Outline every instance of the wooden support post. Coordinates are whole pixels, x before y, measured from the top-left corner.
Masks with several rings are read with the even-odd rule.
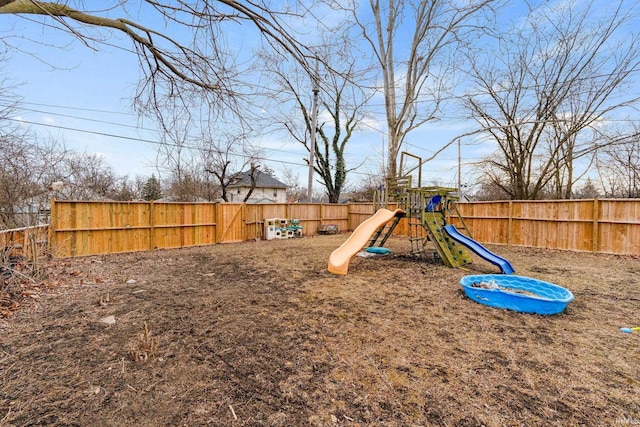
[[[47,236],[47,253],[49,256],[53,256],[53,249],[55,246],[55,231],[56,227],[57,217],[55,202],[55,198],[52,197],[50,200],[50,214],[48,231]]]
[[[511,245],[512,237],[513,217],[513,201],[509,200],[508,216],[508,220],[507,241],[507,245]]]
[[[241,220],[242,224],[241,235],[241,240],[244,241],[248,240],[247,226],[246,209],[247,204],[243,203],[241,206]]]
[[[23,235],[22,252],[22,256],[29,259],[30,257],[30,241],[29,236],[31,232],[32,228],[28,227],[24,229]]]
[[[596,197],[593,201],[593,215],[592,238],[592,251],[597,253],[599,250],[599,232],[598,228],[599,222],[599,202]]]
[[[156,220],[155,217],[154,202],[152,199],[149,203],[149,234],[149,249],[152,250],[156,248],[155,227],[155,222]]]
[[[221,203],[216,203],[216,207],[215,209],[216,215],[216,219],[215,224],[216,222],[215,235],[215,242],[213,243],[219,243],[222,239],[222,235],[224,228],[223,224],[222,223],[222,208]]]

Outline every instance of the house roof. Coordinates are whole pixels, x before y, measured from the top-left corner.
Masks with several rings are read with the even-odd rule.
[[[286,189],[287,185],[274,178],[273,177],[258,170],[256,173],[256,188],[281,188]],[[231,182],[228,186],[228,188],[245,187],[251,187],[250,172],[241,172],[236,174],[233,178]]]

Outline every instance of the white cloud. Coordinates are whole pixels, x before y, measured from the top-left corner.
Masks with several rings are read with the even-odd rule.
[[[52,124],[56,123],[54,118],[53,120],[53,118],[49,116],[44,116],[42,120],[43,122],[48,124]]]

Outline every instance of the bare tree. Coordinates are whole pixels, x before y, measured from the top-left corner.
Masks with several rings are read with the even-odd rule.
[[[379,194],[384,184],[384,170],[382,170],[378,173],[370,173],[366,174],[359,184],[353,187],[350,192],[352,196],[351,201],[356,202],[371,202],[375,201],[375,197]]]
[[[26,224],[21,212],[31,212],[29,200],[42,190],[35,175],[37,172],[32,168],[37,165],[37,148],[33,144],[28,144],[12,135],[0,135],[0,228],[13,228],[27,225],[33,222],[27,218]]]
[[[366,116],[365,107],[371,96],[353,82],[359,78],[356,69],[356,60],[348,54],[352,49],[351,43],[345,34],[341,33],[333,38],[326,37],[314,50],[322,68],[310,76],[306,70],[302,69],[295,63],[288,63],[272,55],[262,55],[268,72],[275,76],[276,85],[275,92],[269,95],[277,99],[285,108],[274,120],[284,127],[290,136],[305,147],[307,151],[311,151],[310,135],[316,133],[314,149],[314,170],[319,176],[329,198],[329,203],[337,203],[344,187],[349,170],[345,160],[345,153],[354,131],[359,127]],[[317,92],[321,110],[319,116],[327,119],[317,121],[315,131],[313,127],[312,106],[307,95],[311,93],[312,86]]]
[[[116,179],[112,188],[107,194],[107,197],[110,199],[120,201],[129,201],[137,199],[141,197],[141,193],[137,190],[135,181],[130,180],[127,176],[121,176]]]
[[[596,164],[600,179],[607,197],[640,198],[640,125],[635,124],[623,134],[627,137],[624,142],[613,145],[609,145],[599,152]]]
[[[138,96],[145,94],[153,103],[159,99],[154,97],[160,93],[178,97],[183,83],[220,96],[220,100],[234,97],[238,93],[230,84],[237,74],[233,67],[229,67],[227,47],[224,42],[224,35],[231,25],[250,24],[272,48],[303,64],[307,63],[305,48],[298,43],[282,21],[293,16],[292,12],[284,7],[282,11],[273,10],[267,1],[200,0],[165,3],[151,0],[140,2],[119,1],[97,10],[94,5],[86,5],[81,1],[76,2],[62,1],[52,2],[33,0],[0,0],[0,13],[21,16],[39,16],[43,18],[43,25],[50,25],[67,32],[89,47],[96,49],[106,41],[100,30],[111,30],[125,35],[132,43],[143,73],[142,83],[139,87]],[[11,39],[1,41],[10,48]],[[153,28],[159,21],[161,29]],[[121,18],[111,18],[118,13]]]
[[[542,197],[551,185],[556,196],[571,197],[573,184],[585,173],[576,173],[574,168],[578,159],[587,159],[600,147],[612,142],[603,137],[602,121],[616,112],[636,103],[640,98],[624,91],[634,74],[640,70],[640,39],[633,33],[625,33],[636,12],[624,9],[624,3],[620,1],[596,22],[592,18],[595,6],[593,2],[584,5],[571,1],[559,6],[544,5],[530,14],[527,21],[499,40],[497,49],[480,59],[478,55],[469,57],[470,74],[476,86],[465,102],[475,119],[499,149],[485,164],[486,178],[513,199],[534,199]]]
[[[255,189],[258,181],[260,165],[252,161],[250,164],[249,170],[247,173],[249,180],[250,186],[249,190],[245,196],[242,201],[246,202],[249,200]],[[236,174],[234,178],[238,178],[238,174]]]
[[[98,200],[109,199],[114,193],[121,178],[117,176],[113,170],[106,162],[104,158],[95,154],[79,153],[68,151],[64,154],[64,158],[54,170],[55,175],[50,179],[65,183],[57,193],[57,197],[69,200]]]
[[[387,176],[396,177],[398,157],[405,139],[410,132],[428,122],[438,119],[443,98],[449,93],[451,78],[458,65],[455,60],[456,53],[464,48],[472,35],[485,30],[488,24],[487,17],[496,1],[490,0],[474,0],[461,2],[452,0],[412,1],[404,0],[370,0],[361,4],[355,0],[343,1],[330,1],[333,7],[344,10],[351,15],[356,27],[353,35],[363,40],[362,47],[368,47],[380,73],[379,89],[383,92],[388,132],[388,165]]]
[[[304,199],[307,195],[307,189],[300,185],[300,178],[299,174],[294,172],[292,168],[284,167],[282,170],[282,182],[287,186],[286,195],[288,201],[293,201],[295,202]]]
[[[259,166],[259,150],[254,148],[242,137],[228,133],[221,132],[216,135],[218,139],[214,140],[212,136],[202,140],[202,150],[204,157],[204,170],[215,177],[221,193],[221,199],[228,203],[230,198],[228,192],[229,185],[233,183],[236,178],[238,173],[243,172],[248,166],[253,185],[251,191],[255,186],[255,176]]]
[[[212,175],[205,170],[203,163],[194,163],[189,171],[183,170],[179,180],[174,172],[171,172],[167,178],[165,178],[166,186],[165,194],[173,200],[185,202],[193,202],[205,200],[208,201],[216,201],[220,193],[218,184]]]
[[[94,154],[76,153],[55,142],[39,143],[28,134],[14,132],[10,135],[0,135],[0,221],[8,228],[35,224],[35,214],[45,211],[50,197],[72,200],[97,200],[123,196],[119,191],[125,190],[126,178],[117,176],[101,157]],[[52,183],[59,183],[59,187],[53,188]]]

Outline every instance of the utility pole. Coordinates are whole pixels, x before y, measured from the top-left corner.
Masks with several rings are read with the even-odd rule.
[[[318,59],[316,59],[315,75],[312,77],[313,81],[313,85],[312,89],[313,93],[313,98],[311,118],[312,122],[311,123],[310,147],[309,164],[308,189],[308,200],[310,204],[312,202],[313,186],[314,161],[316,132],[317,125],[318,95],[319,91],[318,80]]]

